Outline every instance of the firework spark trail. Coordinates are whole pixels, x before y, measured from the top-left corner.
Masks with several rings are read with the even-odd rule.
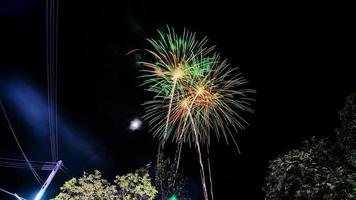
[[[183,142],[181,141],[183,133],[182,135],[181,133],[180,137],[179,142],[180,140],[179,145],[179,152],[177,161],[176,172],[177,174],[179,166],[180,162],[180,157],[182,148],[182,144]],[[189,114],[190,114],[190,112],[195,101],[198,96],[199,94],[200,96],[200,92],[198,91],[194,97],[191,103],[187,109]],[[185,117],[183,126],[182,133],[184,132],[186,126],[187,120],[189,115],[185,115],[187,116]]]
[[[175,88],[177,83],[177,79],[179,78],[175,77],[173,80],[173,84],[171,93],[170,100],[169,104],[168,111],[166,119],[165,131],[163,141],[163,147],[167,136],[167,134],[169,122],[171,111],[172,104],[174,95]]]
[[[189,115],[189,117],[191,121],[193,127],[193,131],[196,139],[196,145],[199,157],[199,162],[201,170],[200,172],[202,181],[203,188],[204,192],[204,196],[205,200],[208,200],[208,194],[205,180],[205,176],[204,167],[202,161],[202,157],[200,147],[198,140],[198,133],[197,133],[193,118],[190,112],[191,111],[188,111]]]
[[[176,173],[177,175],[180,163],[180,159],[181,155],[182,147],[183,142],[179,142],[178,154],[177,163],[176,169]]]
[[[211,170],[209,150],[209,146],[207,144],[206,148],[207,146],[207,152],[208,168],[209,175],[210,189],[211,199],[214,200],[213,188],[212,175]]]
[[[208,142],[206,146],[207,150],[207,154],[208,166],[209,177],[210,189],[211,199],[214,200],[213,188],[212,179],[211,169],[209,153],[209,144]],[[196,94],[193,99],[188,109],[188,114],[189,112],[190,119],[193,120],[192,116],[191,115],[191,110],[195,102],[197,97],[202,94],[202,88],[200,87],[196,93]],[[204,172],[203,163],[202,165],[200,149],[197,145],[197,148],[199,153],[201,169]],[[202,180],[204,181],[203,185],[205,190],[206,190],[205,179],[204,173],[203,172],[202,175]],[[192,120],[192,124],[194,127],[193,129],[195,132],[195,128],[194,122]],[[185,123],[186,123],[187,118],[186,116]],[[196,137],[196,140],[198,140],[197,136]],[[199,145],[198,141],[197,144]],[[203,191],[206,192],[207,194],[207,191]],[[196,133],[194,134],[197,135]],[[177,167],[178,169],[178,164]],[[206,193],[205,195],[207,195]]]

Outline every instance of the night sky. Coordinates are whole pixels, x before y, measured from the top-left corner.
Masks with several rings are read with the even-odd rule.
[[[232,1],[163,1],[131,0],[89,1],[77,0],[73,1],[60,1],[59,20],[59,93],[58,97],[59,117],[60,157],[73,176],[80,176],[83,171],[100,170],[107,179],[112,180],[114,175],[128,173],[154,160],[159,145],[151,136],[145,123],[141,129],[136,131],[129,131],[130,121],[143,115],[142,102],[153,97],[140,87],[140,66],[135,64],[135,55],[125,55],[132,49],[149,47],[145,37],[157,38],[157,29],[170,25],[181,31],[184,27],[197,33],[199,37],[208,36],[211,45],[217,44],[217,49],[239,69],[249,81],[248,87],[256,89],[255,113],[245,115],[251,125],[236,136],[242,152],[239,156],[233,145],[227,146],[223,143],[212,142],[211,158],[216,199],[263,199],[262,186],[269,160],[282,153],[297,146],[303,140],[314,136],[332,136],[338,124],[338,112],[343,106],[345,97],[356,91],[354,51],[354,25],[348,5],[317,4],[243,3]],[[43,161],[50,160],[50,151],[45,112],[47,95],[45,37],[45,3],[39,0],[0,0],[0,94],[19,139],[30,159]],[[0,168],[0,187],[29,198],[40,188],[28,170]],[[188,187],[194,199],[201,199],[202,193],[195,150],[187,148],[183,151],[183,168],[188,179]],[[0,120],[0,157],[22,158],[5,122],[2,114]],[[60,172],[49,189],[49,194],[53,195],[68,176]],[[10,199],[5,194],[0,193],[0,199]],[[48,173],[40,173],[44,180]]]

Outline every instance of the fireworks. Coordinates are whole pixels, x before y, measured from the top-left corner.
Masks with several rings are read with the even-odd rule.
[[[230,67],[228,61],[221,58],[219,54],[215,52],[213,46],[209,47],[207,44],[207,38],[203,38],[201,41],[197,40],[195,34],[186,30],[180,35],[176,34],[174,30],[168,27],[166,32],[158,31],[160,36],[158,40],[147,39],[153,48],[145,50],[154,57],[152,61],[140,62],[144,66],[143,85],[146,86],[146,90],[155,94],[153,100],[143,103],[146,109],[146,113],[143,119],[147,120],[151,128],[150,132],[160,140],[160,152],[168,139],[178,144],[179,148],[177,170],[179,166],[182,144],[187,143],[190,145],[194,144],[198,151],[201,177],[204,193],[204,198],[209,200],[206,184],[204,165],[202,160],[201,145],[206,145],[208,154],[212,131],[218,140],[222,136],[228,144],[231,139],[239,150],[233,134],[244,128],[248,124],[241,115],[240,111],[252,112],[250,102],[254,100],[248,96],[256,91],[243,88],[247,82],[235,68]],[[208,163],[211,197],[213,200],[213,193],[209,155],[207,157]]]
[[[200,42],[196,39],[195,34],[184,30],[181,36],[177,35],[173,29],[167,28],[167,34],[159,30],[160,40],[148,39],[153,48],[152,50],[145,50],[155,57],[152,62],[141,62],[145,66],[144,73],[144,84],[148,91],[155,93],[154,99],[145,103],[146,111],[145,118],[151,126],[151,132],[163,142],[169,139],[177,143],[181,142],[185,143],[194,144],[196,139],[202,144],[209,143],[212,129],[218,140],[222,135],[227,143],[232,140],[236,144],[233,133],[243,129],[248,124],[243,118],[239,112],[244,111],[253,112],[250,107],[250,103],[253,99],[249,98],[249,93],[253,93],[253,90],[245,89],[242,87],[248,82],[237,72],[237,68],[231,68],[227,61],[220,58],[219,54],[213,53],[214,47],[208,47],[206,37]],[[198,137],[193,134],[194,124]]]

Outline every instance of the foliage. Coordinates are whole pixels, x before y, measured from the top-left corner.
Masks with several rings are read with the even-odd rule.
[[[266,183],[264,187],[266,200],[282,200],[287,199],[306,200],[328,199],[332,200],[336,199],[347,200],[356,200],[356,93],[346,99],[345,107],[339,113],[341,124],[340,128],[336,129],[336,142],[329,142],[324,138],[317,140],[313,137],[311,140],[304,142],[304,146],[299,149],[292,150],[278,157],[270,162],[268,175],[266,178]]]
[[[346,155],[346,160],[348,163],[350,165],[355,168],[356,168],[356,150],[353,150],[349,151]]]
[[[102,178],[100,171],[95,171],[94,174],[89,174],[84,171],[83,177],[78,178],[73,178],[65,183],[60,189],[61,192],[53,200],[119,200],[150,200],[154,199],[157,192],[155,188],[151,183],[147,168],[141,168],[134,173],[130,173],[126,175],[120,176],[116,176],[116,179],[114,180],[115,184],[112,184],[106,180]]]
[[[271,200],[293,199],[298,200],[315,199],[339,199],[350,200],[356,198],[355,194],[356,186],[353,185],[356,179],[356,172],[351,172],[346,168],[342,166],[336,166],[332,164],[332,160],[328,157],[328,153],[325,149],[327,146],[325,139],[318,141],[316,141],[314,137],[311,142],[305,142],[305,146],[300,149],[292,150],[285,154],[270,162],[269,167],[269,173],[266,179],[266,183],[264,190],[266,193],[266,199]]]
[[[186,179],[185,179],[182,171],[180,170],[176,170],[177,163],[177,159],[174,159],[173,162],[168,158],[166,159],[160,158],[160,160],[159,164],[156,169],[156,173],[155,182],[156,187],[161,189],[160,190],[158,196],[161,199],[170,199],[168,198],[174,196],[178,199],[183,200],[190,200],[190,198],[188,192],[185,188],[186,183]],[[158,156],[162,156],[163,158],[163,154],[159,154]]]
[[[90,200],[105,200],[118,199],[118,193],[116,187],[110,184],[107,180],[103,179],[99,171],[95,171],[94,174],[89,174],[84,171],[83,177],[78,178],[73,178],[65,183],[60,189],[61,191],[59,195],[54,198],[54,200],[79,200],[83,199]]]
[[[116,176],[116,178],[114,182],[118,185],[119,191],[119,195],[121,199],[140,200],[153,200],[158,192],[155,188],[151,183],[151,180],[148,173],[148,165],[147,168],[142,168],[138,170],[134,173],[130,173],[122,176]]]
[[[341,124],[340,128],[336,129],[338,150],[343,154],[343,158],[347,161],[348,164],[356,169],[356,93],[351,95],[346,99],[345,106],[339,113]]]

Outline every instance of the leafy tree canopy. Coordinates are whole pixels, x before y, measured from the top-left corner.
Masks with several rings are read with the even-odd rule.
[[[149,176],[147,167],[135,171],[135,173],[130,173],[126,175],[121,176],[117,176],[113,184],[102,178],[101,172],[97,171],[91,174],[84,172],[83,176],[79,178],[73,178],[66,182],[64,184],[60,189],[61,192],[53,199],[56,200],[122,200],[126,199],[135,200],[153,200],[157,194],[157,190],[155,188],[151,183],[151,180]]]
[[[310,140],[305,141],[303,145],[298,149],[291,150],[286,153],[279,156],[270,162],[268,168],[268,172],[263,189],[265,193],[266,200],[284,200],[288,199],[299,200],[317,200],[321,199],[332,200],[356,200],[356,93],[346,99],[345,107],[339,113],[341,124],[340,128],[336,129],[336,140],[331,142],[326,138],[317,139],[314,137]]]

